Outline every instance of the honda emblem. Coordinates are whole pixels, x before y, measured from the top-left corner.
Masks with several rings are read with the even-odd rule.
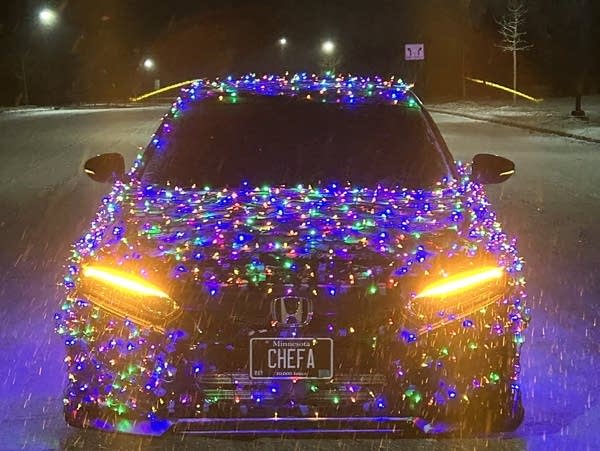
[[[313,307],[312,300],[303,297],[291,296],[286,296],[273,299],[271,305],[271,313],[272,319],[277,326],[284,327],[300,327],[305,326],[310,323],[313,315]]]

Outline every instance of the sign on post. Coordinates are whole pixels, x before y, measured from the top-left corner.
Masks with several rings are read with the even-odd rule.
[[[409,61],[414,60],[424,60],[425,58],[424,47],[424,43],[413,43],[411,44],[405,44],[405,60]]]

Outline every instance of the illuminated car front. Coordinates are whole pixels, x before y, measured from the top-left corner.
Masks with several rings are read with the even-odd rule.
[[[521,260],[512,241],[502,232],[479,184],[470,180],[471,168],[458,165],[456,172],[426,189],[401,187],[388,183],[358,186],[345,182],[311,185],[257,185],[249,182],[221,188],[151,184],[134,175],[130,182],[116,182],[89,232],[76,244],[65,283],[69,295],[57,317],[59,332],[65,337],[70,382],[65,397],[65,414],[70,424],[113,430],[160,434],[166,431],[209,434],[306,433],[392,433],[414,428],[433,433],[459,427],[477,430],[509,429],[519,424],[522,413],[518,380],[520,346],[526,321]],[[243,101],[242,91],[276,92],[295,85],[279,79],[249,79],[224,86],[207,84],[205,91]],[[292,93],[309,99],[358,81],[298,79]],[[152,141],[154,154],[169,148],[170,133],[176,133],[178,116],[190,106],[181,98]],[[401,101],[414,110],[416,103],[403,87],[362,80],[365,90],[373,83],[393,106]],[[202,96],[199,86],[186,91],[190,103]],[[140,160],[136,170],[153,165]]]

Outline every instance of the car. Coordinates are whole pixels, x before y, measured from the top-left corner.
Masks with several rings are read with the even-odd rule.
[[[248,76],[196,81],[184,88],[129,173],[119,153],[98,154],[87,161],[83,170],[94,180],[113,184],[88,230],[72,248],[63,283],[66,295],[55,318],[57,331],[65,341],[68,381],[64,398],[64,417],[71,426],[151,435],[190,434],[235,437],[259,436],[484,434],[518,428],[524,416],[519,378],[522,335],[529,321],[523,265],[515,240],[503,231],[484,191],[484,185],[503,182],[516,171],[513,161],[491,154],[477,154],[469,165],[455,162],[432,118],[408,84],[393,78],[298,74],[293,76]]]

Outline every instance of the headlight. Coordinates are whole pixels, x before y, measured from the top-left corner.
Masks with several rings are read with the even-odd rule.
[[[167,323],[173,320],[180,313],[180,308],[176,302],[170,298],[168,294],[152,284],[141,278],[125,272],[102,266],[85,266],[82,271],[81,290],[83,295],[96,305],[112,313],[122,317],[126,317],[139,324],[163,330]]]
[[[427,325],[422,327],[421,331],[434,329],[450,321],[456,320],[483,309],[507,296],[507,282],[506,273],[503,268],[494,266],[485,266],[446,277],[424,286],[409,302],[408,308],[421,322],[425,321]]]
[[[458,274],[441,280],[429,285],[423,290],[417,294],[416,298],[423,298],[427,297],[434,298],[445,298],[459,293],[463,291],[476,288],[484,284],[495,281],[503,277],[504,273],[503,269],[499,267],[484,267],[472,271],[464,272]]]

